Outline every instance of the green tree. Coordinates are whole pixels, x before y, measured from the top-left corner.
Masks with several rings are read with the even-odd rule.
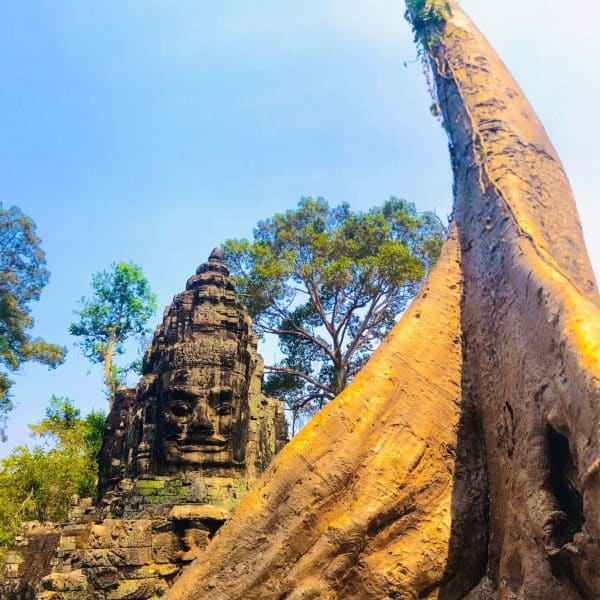
[[[41,291],[48,281],[49,273],[45,266],[45,256],[40,247],[40,240],[37,236],[35,223],[15,206],[5,210],[0,202],[0,434],[3,434],[7,415],[12,406],[9,390],[12,383],[8,374],[17,370],[23,362],[37,361],[54,368],[64,360],[65,348],[48,343],[40,338],[32,338],[30,331],[34,324],[29,303],[39,299]]]
[[[89,359],[94,363],[104,363],[104,380],[111,406],[115,389],[123,375],[133,367],[137,366],[136,361],[129,367],[118,367],[113,362],[114,356],[124,353],[127,339],[143,337],[148,331],[146,324],[156,310],[156,297],[151,288],[140,267],[132,263],[116,262],[108,270],[97,273],[92,277],[93,298],[89,299],[82,298],[82,309],[74,312],[79,316],[79,320],[70,325],[70,334],[81,338],[78,344]]]
[[[381,206],[365,212],[353,212],[346,203],[332,209],[324,199],[303,198],[297,208],[258,223],[252,240],[227,240],[221,248],[226,261],[230,264],[243,301],[247,305],[259,334],[276,334],[283,357],[277,364],[266,366],[265,393],[283,399],[291,415],[293,432],[299,419],[313,413],[340,392],[364,364],[377,344],[393,326],[399,314],[414,296],[425,276],[439,255],[445,232],[440,220],[431,212],[418,214],[414,205],[393,196]]]
[[[53,396],[46,411],[46,415],[39,423],[29,426],[33,436],[41,442],[32,448],[21,446],[14,449],[11,454],[0,462],[0,546],[12,543],[22,521],[35,519],[57,521],[66,518],[72,495],[96,496],[97,468],[96,456],[101,446],[104,415],[100,412],[91,412],[83,419],[71,399]]]

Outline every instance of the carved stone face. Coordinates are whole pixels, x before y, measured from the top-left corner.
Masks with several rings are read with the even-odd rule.
[[[187,466],[193,468],[226,468],[238,465],[244,461],[246,436],[244,431],[245,423],[244,413],[240,393],[235,393],[230,382],[221,382],[218,386],[212,385],[210,381],[204,382],[198,381],[195,371],[180,370],[169,374],[168,379],[173,382],[163,387],[164,391],[160,396],[161,412],[160,441],[159,461],[168,466]]]

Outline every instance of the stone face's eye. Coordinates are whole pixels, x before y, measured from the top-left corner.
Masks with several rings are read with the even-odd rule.
[[[171,412],[178,417],[185,417],[189,415],[191,411],[190,407],[186,404],[179,402],[175,402],[170,408]]]
[[[216,414],[219,416],[231,416],[233,413],[233,408],[229,405],[222,405],[216,408]]]

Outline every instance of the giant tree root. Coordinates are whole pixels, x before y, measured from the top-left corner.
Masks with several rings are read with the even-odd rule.
[[[458,237],[451,235],[437,266],[418,298],[354,382],[288,445],[205,552],[170,590],[170,599],[268,599],[505,598],[600,598],[600,304],[568,183],[559,160],[535,114],[497,56],[453,0],[409,1],[409,13],[429,53],[436,79],[440,104],[451,139]],[[435,18],[423,19],[423,7],[431,6]]]
[[[242,502],[232,519],[224,526],[201,559],[189,568],[169,594],[177,599],[208,598],[383,598],[401,589],[409,598],[412,590],[433,589],[444,574],[450,531],[452,478],[461,395],[461,354],[459,307],[461,288],[456,235],[453,235],[429,281],[411,308],[349,387],[308,424],[277,456],[267,473]]]

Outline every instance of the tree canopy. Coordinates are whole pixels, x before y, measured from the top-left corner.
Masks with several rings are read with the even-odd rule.
[[[35,519],[57,521],[66,518],[71,498],[74,494],[87,497],[96,495],[97,469],[96,456],[100,449],[105,416],[100,412],[92,412],[83,418],[71,399],[52,396],[43,419],[38,423],[28,427],[40,443],[31,448],[22,445],[15,448],[8,457],[0,461],[0,547],[11,543],[22,521]]]
[[[133,338],[141,338],[149,331],[146,325],[156,309],[156,298],[141,268],[133,263],[116,262],[107,270],[99,272],[92,276],[93,297],[89,299],[82,298],[82,309],[74,312],[79,316],[79,320],[70,325],[70,334],[81,338],[78,344],[89,359],[94,363],[104,363],[104,378],[108,395],[111,400],[120,375],[129,369],[115,366],[113,360],[115,354],[123,354],[126,340]]]
[[[432,212],[418,213],[414,205],[404,200],[393,197],[382,205],[365,212],[353,212],[346,203],[333,208],[323,199],[303,198],[295,210],[290,210],[258,223],[254,231],[254,239],[227,240],[222,247],[224,258],[231,266],[242,300],[247,306],[259,333],[276,335],[283,358],[276,364],[265,367],[268,373],[264,386],[265,393],[284,400],[292,416],[293,426],[302,415],[311,414],[340,392],[364,364],[379,341],[386,335],[415,293],[439,254],[445,231],[439,219]]]
[[[61,347],[47,342],[40,338],[32,338],[30,331],[35,323],[31,315],[30,303],[39,299],[42,290],[49,280],[49,272],[46,268],[45,256],[40,246],[40,240],[37,236],[35,223],[16,206],[5,210],[0,202],[0,433],[2,433],[7,414],[12,407],[9,389],[12,383],[8,374],[17,370],[26,361],[37,361],[54,368],[64,360],[65,349]]]

